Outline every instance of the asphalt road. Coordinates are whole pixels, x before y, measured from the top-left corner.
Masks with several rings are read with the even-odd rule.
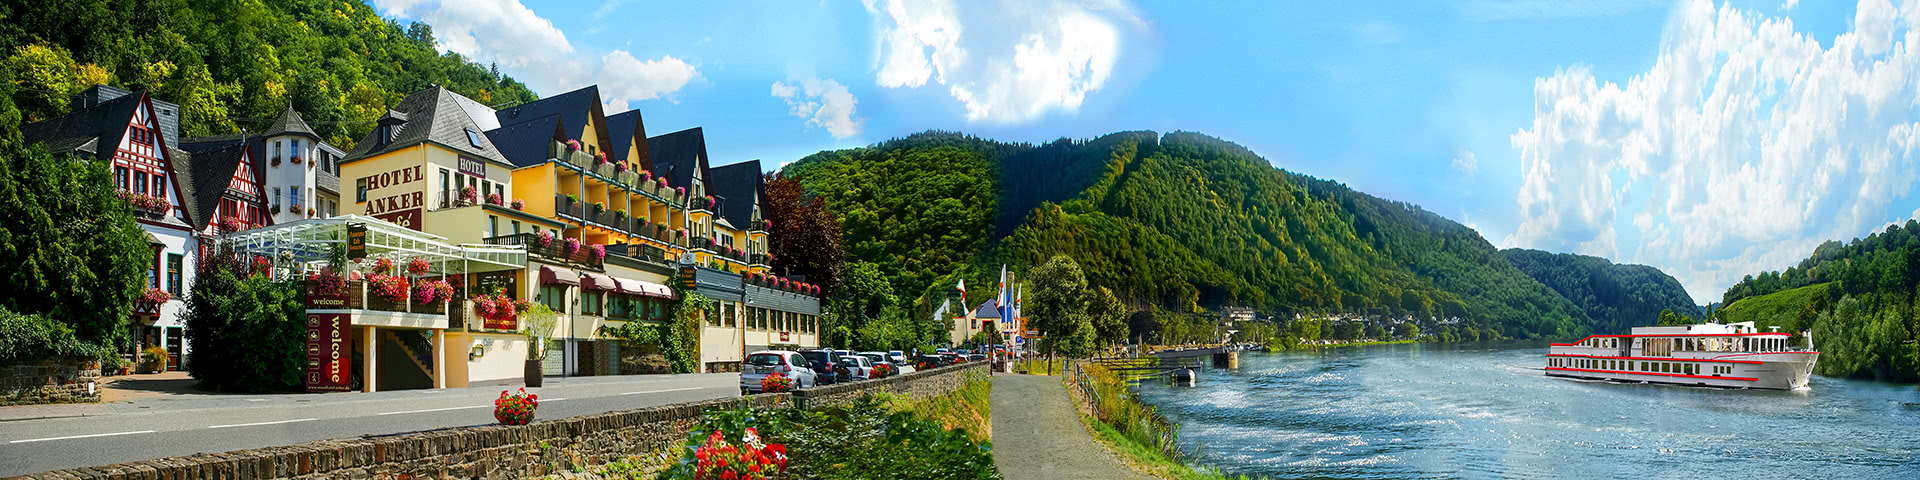
[[[186,395],[45,411],[83,416],[0,421],[0,478],[67,468],[104,465],[158,458],[296,444],[331,439],[390,434],[494,423],[491,405],[503,389],[518,385],[364,393],[253,395]],[[737,374],[666,375],[548,378],[545,387],[527,390],[542,397],[536,421],[668,404],[739,396]]]

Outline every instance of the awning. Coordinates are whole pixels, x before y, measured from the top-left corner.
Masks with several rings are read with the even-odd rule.
[[[553,284],[580,285],[580,279],[578,273],[565,269],[556,269],[543,265],[540,269],[540,279],[542,284]]]
[[[616,277],[614,279],[617,283],[621,292],[629,294],[671,299],[675,297],[673,291],[665,285],[656,283]]]
[[[585,289],[616,291],[620,288],[611,277],[604,275],[599,275],[591,273],[582,273],[582,279],[581,286]]]

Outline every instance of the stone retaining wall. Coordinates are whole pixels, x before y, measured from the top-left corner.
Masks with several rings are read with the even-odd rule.
[[[988,374],[984,363],[928,370],[881,380],[834,385],[795,392],[685,403],[535,422],[531,425],[466,427],[159,459],[106,466],[54,471],[14,478],[25,479],[191,480],[352,478],[359,479],[463,478],[480,479],[538,477],[574,466],[599,465],[634,455],[643,455],[683,441],[707,409],[715,407],[828,405],[848,402],[864,391],[890,391],[915,395],[938,395],[951,392],[967,379]]]
[[[99,388],[89,388],[97,382],[100,376],[97,362],[90,358],[56,358],[29,364],[0,366],[0,406],[59,403],[81,403],[98,402],[100,398]]]

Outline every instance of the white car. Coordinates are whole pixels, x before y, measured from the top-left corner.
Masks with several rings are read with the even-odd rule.
[[[851,380],[867,380],[871,378],[872,369],[873,365],[870,359],[862,356],[850,354],[840,357],[839,361],[842,366],[846,367],[851,374]]]
[[[740,385],[743,394],[759,393],[762,381],[768,374],[779,373],[792,379],[794,388],[810,388],[816,385],[816,375],[809,366],[808,362],[801,354],[791,351],[763,351],[750,354],[742,365]]]

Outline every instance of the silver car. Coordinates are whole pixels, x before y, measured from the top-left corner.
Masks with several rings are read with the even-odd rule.
[[[890,376],[902,373],[899,368],[899,364],[890,361],[887,353],[883,352],[861,352],[855,355],[869,359],[873,365],[879,365],[884,364],[888,366],[890,370]]]
[[[852,380],[867,380],[871,378],[872,368],[872,364],[871,359],[857,355],[848,354],[839,358],[840,365],[845,367],[850,374]]]
[[[743,394],[760,393],[762,380],[768,375],[776,372],[792,379],[794,388],[810,388],[816,385],[816,374],[808,367],[809,363],[801,354],[791,351],[763,351],[750,354],[742,365],[740,385]]]

